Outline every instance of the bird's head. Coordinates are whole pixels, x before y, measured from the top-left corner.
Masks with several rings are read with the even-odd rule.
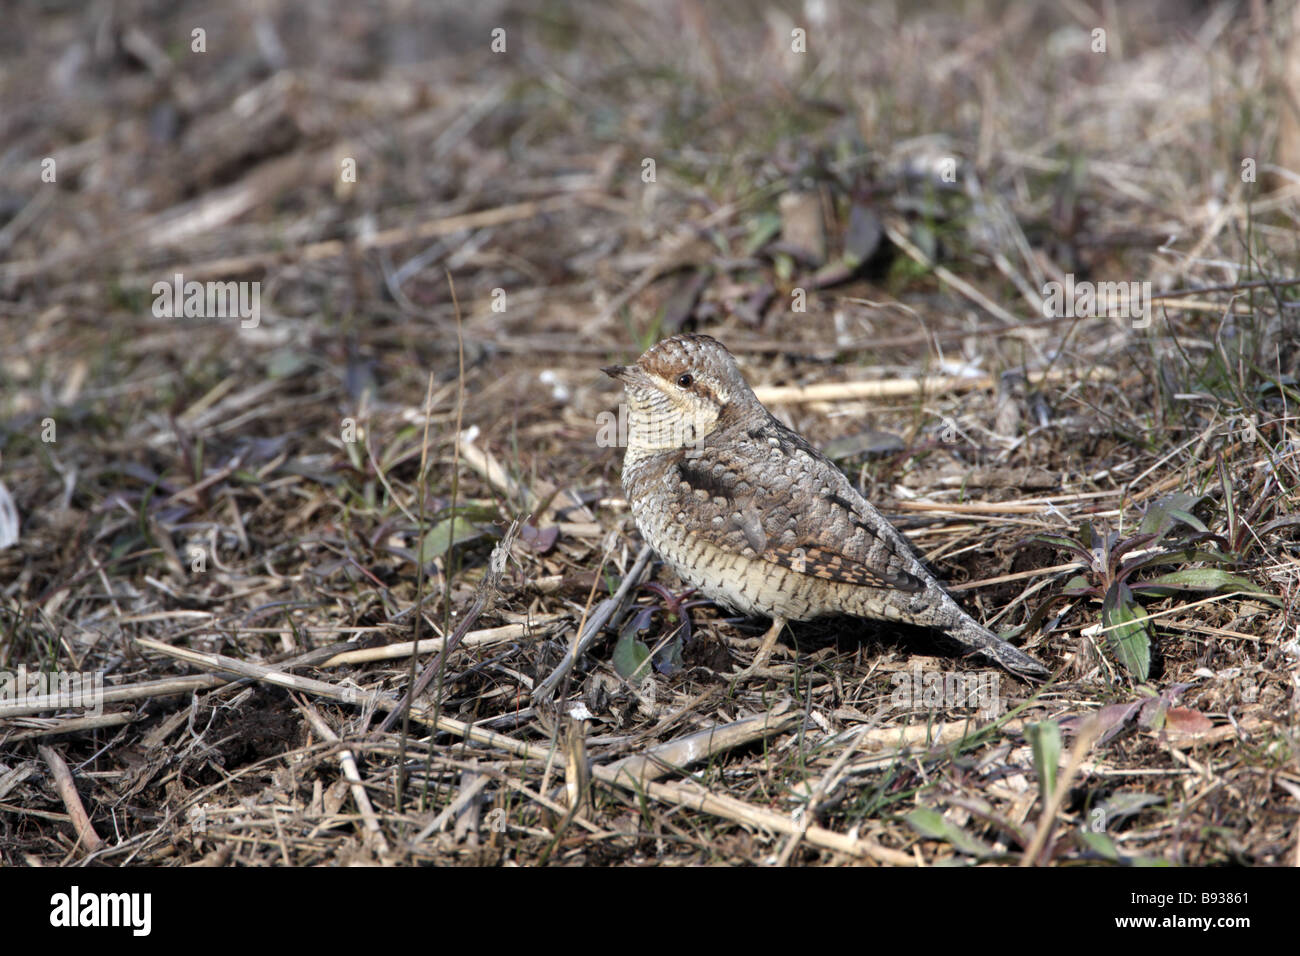
[[[687,334],[666,339],[647,349],[633,365],[604,367],[603,372],[624,383],[629,407],[628,453],[633,456],[654,451],[698,447],[730,413],[757,403],[751,390],[741,375],[733,357],[721,343],[707,335]]]

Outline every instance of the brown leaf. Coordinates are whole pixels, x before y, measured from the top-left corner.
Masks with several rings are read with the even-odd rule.
[[[1212,721],[1203,714],[1190,708],[1180,707],[1171,707],[1165,713],[1165,730],[1172,734],[1187,735],[1203,734],[1213,729],[1214,725]]]

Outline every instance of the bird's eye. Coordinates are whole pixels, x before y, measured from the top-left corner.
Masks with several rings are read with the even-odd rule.
[[[676,384],[683,389],[690,387],[693,381],[693,377],[688,373],[678,377]]]

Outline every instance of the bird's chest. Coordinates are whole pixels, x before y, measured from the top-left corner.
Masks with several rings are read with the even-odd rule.
[[[679,519],[680,505],[675,467],[672,463],[652,458],[647,458],[625,464],[622,482],[631,512],[637,526],[646,542],[668,561],[675,564],[687,536],[685,521]]]

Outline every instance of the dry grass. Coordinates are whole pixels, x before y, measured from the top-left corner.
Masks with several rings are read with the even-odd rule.
[[[1162,3],[1093,24],[1082,4],[1051,12],[1013,3],[982,20],[827,3],[823,22],[788,4],[627,3],[576,12],[561,4],[476,4],[468,14],[384,3],[191,7],[187,4],[19,5],[2,43],[0,183],[0,475],[21,520],[21,539],[0,552],[0,669],[101,674],[102,713],[0,699],[0,862],[174,865],[396,863],[1300,863],[1297,245],[1300,179],[1271,167],[1290,10]],[[674,646],[675,581],[642,553],[618,485],[619,450],[599,443],[601,418],[620,398],[597,368],[684,328],[726,341],[777,415],[818,441],[903,528],[976,616],[1008,630],[1057,672],[1040,688],[989,671],[936,637],[862,623],[801,624],[764,676],[735,682],[763,627],[700,605],[672,672],[627,680],[614,665],[617,635]],[[1145,680],[1114,649],[1135,628],[1102,608],[1111,572],[1035,535],[1084,539],[1083,524],[1171,558],[1158,573],[1214,569],[1233,575],[1204,590],[1138,594],[1154,652]],[[261,320],[156,317],[153,284],[184,279],[260,282]],[[1081,281],[1151,281],[1150,325],[1111,315],[1044,318],[1044,287],[1069,275]],[[998,706],[981,710],[926,692],[935,676],[976,679]],[[1132,542],[1141,521],[1176,499],[1194,510],[1167,539]],[[406,715],[400,697],[430,663],[428,686]],[[789,53],[792,28],[806,28],[808,54]],[[208,52],[191,53],[190,30],[202,25]],[[507,52],[489,50],[493,28],[506,28]],[[1097,26],[1107,28],[1107,52],[1088,49]]]

